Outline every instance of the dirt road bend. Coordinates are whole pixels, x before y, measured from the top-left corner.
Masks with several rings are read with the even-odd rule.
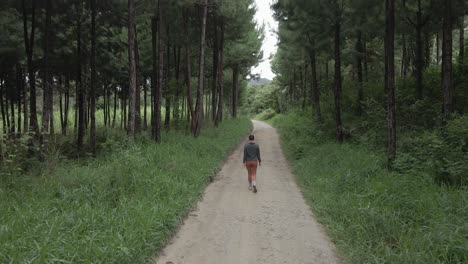
[[[285,263],[289,264],[336,263],[340,262],[335,252],[334,246],[330,241],[306,204],[296,183],[280,146],[279,137],[275,129],[263,122],[253,121],[256,140],[260,145],[263,164],[259,169],[257,175],[258,194],[253,194],[248,188],[246,169],[242,166],[243,142],[229,158],[213,183],[207,187],[203,198],[198,204],[197,210],[192,212],[170,244],[153,260],[156,264],[266,264]]]

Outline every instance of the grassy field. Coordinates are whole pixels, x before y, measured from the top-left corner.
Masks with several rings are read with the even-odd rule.
[[[0,182],[0,263],[146,263],[165,244],[188,211],[199,198],[208,182],[230,150],[239,143],[241,139],[252,128],[249,120],[243,118],[236,120],[225,120],[218,129],[208,128],[203,131],[201,137],[196,140],[184,133],[172,132],[163,134],[163,145],[157,145],[143,137],[132,143],[115,140],[107,140],[107,151],[94,160],[82,161],[62,161],[51,170],[46,170],[39,176],[27,176],[3,178]]]
[[[351,144],[337,144],[313,124],[310,117],[299,114],[278,115],[270,122],[279,129],[284,148],[305,198],[338,247],[345,260],[352,263],[468,263],[468,191],[465,187],[453,188],[437,186],[428,176],[415,174],[399,174],[387,172],[385,154],[373,152],[362,146]]]

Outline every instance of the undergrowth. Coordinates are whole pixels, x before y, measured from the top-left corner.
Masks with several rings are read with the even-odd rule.
[[[278,115],[270,121],[279,129],[283,146],[306,199],[337,245],[340,252],[346,261],[355,263],[468,263],[468,191],[466,186],[455,186],[439,185],[434,182],[432,175],[426,175],[428,171],[405,170],[387,173],[385,153],[373,150],[362,144],[351,143],[339,144],[335,143],[328,133],[322,133],[323,128],[314,124],[311,117],[297,113]]]
[[[87,162],[63,159],[51,170],[45,170],[40,175],[4,176],[0,182],[0,263],[147,263],[156,252],[165,244],[188,211],[199,198],[207,184],[228,152],[250,131],[251,123],[247,119],[225,120],[218,129],[212,128],[205,129],[196,141],[189,134],[173,131],[163,134],[163,144],[158,145],[144,137],[137,139],[134,143],[118,140],[106,140],[107,154]]]

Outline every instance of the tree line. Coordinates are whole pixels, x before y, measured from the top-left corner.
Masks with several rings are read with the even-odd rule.
[[[379,102],[385,102],[385,121],[387,125],[387,156],[390,164],[395,160],[397,144],[397,117],[401,115],[399,105],[409,102],[414,105],[426,99],[440,106],[440,114],[443,120],[448,120],[454,113],[465,114],[463,79],[466,73],[465,65],[465,17],[467,13],[466,0],[419,0],[415,1],[397,0],[376,1],[362,0],[353,1],[293,0],[279,0],[273,6],[276,18],[279,22],[279,49],[274,61],[274,70],[278,76],[278,80],[291,103],[313,106],[315,119],[320,123],[324,122],[321,99],[330,89],[333,99],[333,110],[336,141],[341,142],[351,135],[343,123],[343,107],[349,109],[353,115],[363,116],[368,98],[383,98]],[[396,91],[396,85],[403,87],[404,82],[411,82],[411,90]],[[429,87],[430,77],[440,78],[437,87]],[[353,105],[343,105],[343,92],[345,92],[345,100]],[[399,102],[396,93],[401,93],[403,102]],[[356,89],[352,91],[343,91],[343,87]],[[331,78],[330,68],[333,64],[333,77]],[[454,83],[454,74],[458,79]]]
[[[228,113],[233,117],[237,115],[239,87],[252,66],[256,64],[261,56],[260,48],[264,30],[254,22],[255,7],[252,0],[229,1],[213,0],[127,0],[59,0],[7,0],[0,3],[0,101],[2,133],[9,138],[31,133],[36,142],[58,135],[74,134],[78,151],[83,149],[88,135],[89,149],[94,155],[96,150],[96,112],[105,127],[124,128],[131,138],[145,130],[151,131],[151,138],[160,143],[162,129],[188,122],[188,128],[195,137],[199,136],[204,122],[213,122],[217,126]],[[74,120],[68,120],[73,109]],[[59,125],[60,131],[55,131]]]

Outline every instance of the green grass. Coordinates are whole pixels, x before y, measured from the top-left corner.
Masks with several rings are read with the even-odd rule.
[[[387,173],[384,153],[373,152],[365,147],[354,144],[336,144],[330,136],[313,123],[308,116],[295,113],[277,116],[271,121],[279,130],[285,151],[307,201],[336,244],[343,258],[349,263],[468,263],[468,191],[465,187],[455,188],[437,186],[427,175]]]
[[[108,152],[85,164],[81,161],[61,161],[53,170],[38,176],[25,176],[0,179],[0,263],[147,263],[164,245],[173,234],[183,218],[200,197],[209,180],[209,176],[213,176],[227,154],[251,128],[251,123],[246,118],[235,120],[225,120],[218,129],[210,128],[205,129],[197,140],[184,133],[172,132],[163,134],[163,144],[157,145],[143,137],[132,143],[108,140]]]

